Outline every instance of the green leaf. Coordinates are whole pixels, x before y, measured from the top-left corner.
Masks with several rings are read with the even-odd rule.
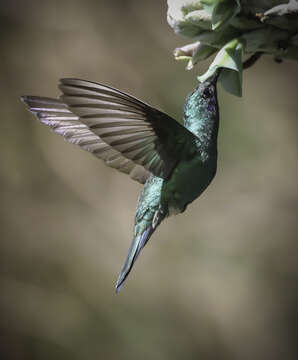
[[[263,28],[256,30],[244,33],[242,37],[245,41],[245,48],[246,52],[251,52],[262,51],[266,52],[275,53],[278,49],[278,43],[288,40],[288,33],[285,31],[270,26],[270,27]]]
[[[234,39],[228,43],[220,50],[212,63],[206,73],[197,78],[202,82],[206,80],[214,74],[218,68],[222,68],[218,81],[219,81],[225,90],[237,96],[242,96],[242,57],[243,45],[241,39],[237,38],[238,39]]]
[[[196,36],[196,40],[197,40],[207,45],[208,45],[219,48],[223,47],[226,44],[233,39],[238,38],[241,34],[242,33],[238,30],[229,25],[223,29],[219,31],[204,31],[199,34]]]
[[[192,61],[194,65],[195,64],[198,62],[206,59],[218,50],[218,49],[208,45],[203,44],[199,42],[199,43],[192,57]]]
[[[212,15],[212,24],[213,30],[217,30],[218,29],[230,21],[236,14],[239,10],[239,4],[236,3],[238,2],[230,1],[220,1],[216,7],[215,8]]]
[[[174,26],[173,27],[175,32],[179,34],[187,37],[194,38],[200,35],[204,30],[196,25],[192,24],[190,21],[184,20],[182,21],[181,21]]]
[[[185,21],[187,21],[191,24],[199,27],[205,30],[211,30],[211,17],[208,12],[207,12],[204,10],[198,10],[188,13],[185,17]]]
[[[205,10],[211,15],[212,27],[213,30],[217,30],[221,28],[221,27],[229,22],[240,10],[240,0],[200,0],[201,4],[203,5]]]
[[[200,61],[202,61],[206,59],[217,51],[218,51],[218,49],[211,46],[200,43],[199,44],[197,48],[192,57],[188,63],[186,69],[189,70],[193,69],[193,66]]]
[[[245,16],[242,14],[238,14],[238,15],[232,18],[229,23],[232,26],[238,29],[243,31],[247,31],[254,30],[260,28],[265,27],[265,23],[264,25],[258,18],[253,18]]]

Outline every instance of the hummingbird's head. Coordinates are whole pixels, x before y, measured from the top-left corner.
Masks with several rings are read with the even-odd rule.
[[[206,80],[198,86],[197,91],[199,97],[206,100],[213,98],[215,95],[216,97],[216,81],[212,81]]]
[[[198,95],[204,99],[208,100],[217,96],[216,86],[217,82],[221,69],[218,69],[213,75],[200,84],[197,88]]]
[[[203,82],[196,88],[194,92],[195,102],[199,105],[200,109],[200,114],[203,109],[209,113],[217,111],[217,90],[216,86],[219,73],[217,73],[211,77]]]
[[[203,82],[198,85],[194,90],[187,98],[185,105],[184,117],[186,126],[190,126],[190,127],[194,124],[200,125],[209,123],[211,121],[218,119],[218,113],[217,92],[216,85],[219,74],[219,71],[216,71],[214,75],[213,75]]]

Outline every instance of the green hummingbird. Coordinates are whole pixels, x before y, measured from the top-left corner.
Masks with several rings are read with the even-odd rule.
[[[52,128],[54,132],[64,137],[66,141],[78,145],[103,160],[109,166],[129,175],[133,179],[144,185],[138,201],[135,219],[133,239],[129,252],[116,284],[116,293],[120,290],[145,244],[162,221],[170,215],[184,212],[188,204],[197,198],[208,186],[216,174],[217,162],[217,140],[219,121],[219,115],[216,86],[218,73],[199,85],[188,95],[184,108],[184,126],[169,116],[132,96],[111,87],[99,83],[77,79],[67,78],[60,81],[59,87],[62,92],[60,99],[34,96],[23,96],[22,100],[31,112],[44,124]]]

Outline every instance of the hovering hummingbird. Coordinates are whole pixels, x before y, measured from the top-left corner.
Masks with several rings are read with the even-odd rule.
[[[52,128],[54,132],[64,137],[66,141],[78,145],[103,160],[109,166],[129,175],[133,179],[144,184],[137,206],[132,244],[125,262],[116,284],[116,292],[120,290],[141,251],[159,224],[168,216],[184,212],[188,204],[197,198],[208,186],[216,174],[217,162],[217,141],[219,118],[216,84],[218,76],[218,71],[214,76],[202,83],[187,97],[184,109],[184,126],[169,116],[132,96],[111,87],[99,83],[77,79],[67,78],[60,81],[59,87],[62,92],[60,99],[32,96],[23,96],[22,100],[33,114],[44,124]]]

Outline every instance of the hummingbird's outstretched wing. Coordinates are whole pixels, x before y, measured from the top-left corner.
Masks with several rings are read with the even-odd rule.
[[[113,148],[118,151],[126,158],[143,167],[156,176],[163,178],[168,178],[176,164],[188,152],[192,152],[195,147],[196,136],[169,116],[131,96],[108,86],[93,82],[77,79],[62,79],[59,87],[63,93],[61,98],[73,113],[79,116],[81,122],[85,124],[90,130]]]
[[[52,128],[54,132],[64,137],[66,141],[78,145],[85,150],[89,151],[99,158],[105,161],[105,164],[122,172],[130,175],[131,178],[138,181],[143,184],[145,183],[150,174],[148,171],[141,166],[126,158],[119,152],[106,143],[97,135],[88,128],[89,127],[81,122],[79,117],[70,111],[67,105],[60,100],[51,98],[32,96],[23,96],[22,100],[31,112],[36,115],[39,120],[46,125]]]

